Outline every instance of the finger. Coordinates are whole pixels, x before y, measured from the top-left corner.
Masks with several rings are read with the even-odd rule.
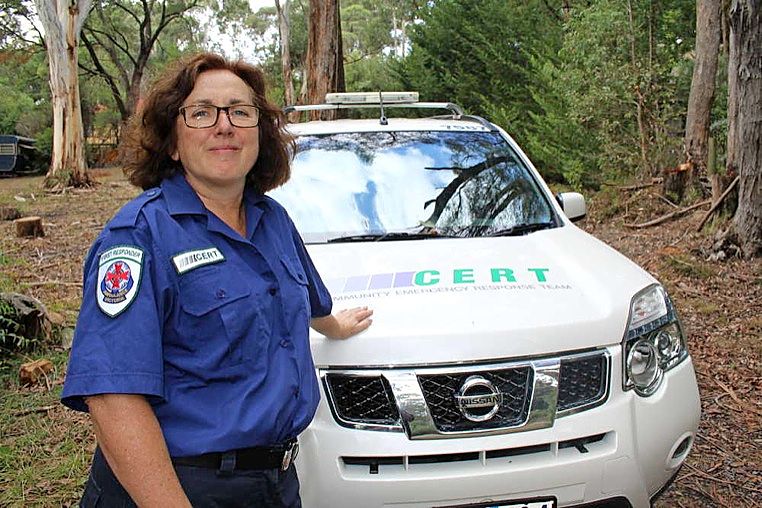
[[[357,307],[350,309],[346,311],[352,315],[359,316],[368,316],[373,314],[373,310],[368,308],[369,307],[366,306],[362,307]]]
[[[363,309],[365,310],[359,310],[353,315],[359,320],[367,319],[369,317],[373,315],[373,310],[367,309]]]
[[[359,333],[369,328],[372,323],[372,319],[365,319],[365,320],[358,322],[354,327],[353,334]]]

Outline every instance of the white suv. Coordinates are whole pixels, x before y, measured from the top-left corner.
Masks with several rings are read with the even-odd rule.
[[[316,333],[310,338],[323,398],[312,425],[300,437],[299,471],[304,507],[315,507],[647,507],[677,473],[692,447],[700,417],[699,395],[693,367],[673,304],[663,287],[644,270],[571,223],[585,214],[584,198],[574,192],[554,196],[522,150],[501,128],[479,117],[465,115],[455,104],[417,102],[417,94],[335,94],[322,105],[292,107],[286,111],[372,107],[381,112],[375,119],[320,121],[289,125],[299,144],[291,182],[271,194],[289,210],[334,298],[334,308],[366,305],[374,309],[374,324],[365,333],[345,341],[329,340]],[[389,107],[444,108],[448,115],[413,119],[385,117]]]

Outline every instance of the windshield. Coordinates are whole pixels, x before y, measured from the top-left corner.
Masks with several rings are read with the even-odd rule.
[[[349,238],[371,241],[373,236],[397,240],[403,232],[436,236],[464,237],[489,236],[520,226],[539,224],[552,227],[554,223],[553,212],[531,175],[504,139],[497,132],[449,131],[399,131],[395,132],[363,132],[299,137],[290,182],[270,194],[286,208],[306,242],[313,243]]]

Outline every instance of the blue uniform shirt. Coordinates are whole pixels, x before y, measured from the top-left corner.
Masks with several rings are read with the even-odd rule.
[[[207,210],[182,174],[177,174],[125,205],[107,225],[91,249],[85,262],[83,298],[62,396],[63,404],[86,412],[85,396],[108,393],[143,394],[152,405],[172,456],[185,456],[245,447],[274,444],[295,436],[309,425],[319,401],[319,391],[309,346],[309,318],[330,315],[332,301],[285,209],[270,198],[247,190],[244,195],[248,231],[245,239]]]

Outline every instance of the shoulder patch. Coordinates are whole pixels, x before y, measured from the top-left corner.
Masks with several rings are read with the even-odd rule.
[[[161,195],[161,188],[157,187],[146,190],[141,194],[123,206],[110,222],[109,227],[112,228],[131,227],[135,225],[139,214],[145,204],[155,199]]]
[[[134,300],[139,290],[142,272],[144,251],[138,247],[127,245],[114,247],[102,253],[99,258],[98,281],[96,288],[96,298],[99,308],[107,315],[113,318],[125,311]]]
[[[181,253],[173,256],[172,261],[178,274],[182,274],[198,267],[223,261],[225,260],[224,255],[215,247],[205,249],[195,250]]]

